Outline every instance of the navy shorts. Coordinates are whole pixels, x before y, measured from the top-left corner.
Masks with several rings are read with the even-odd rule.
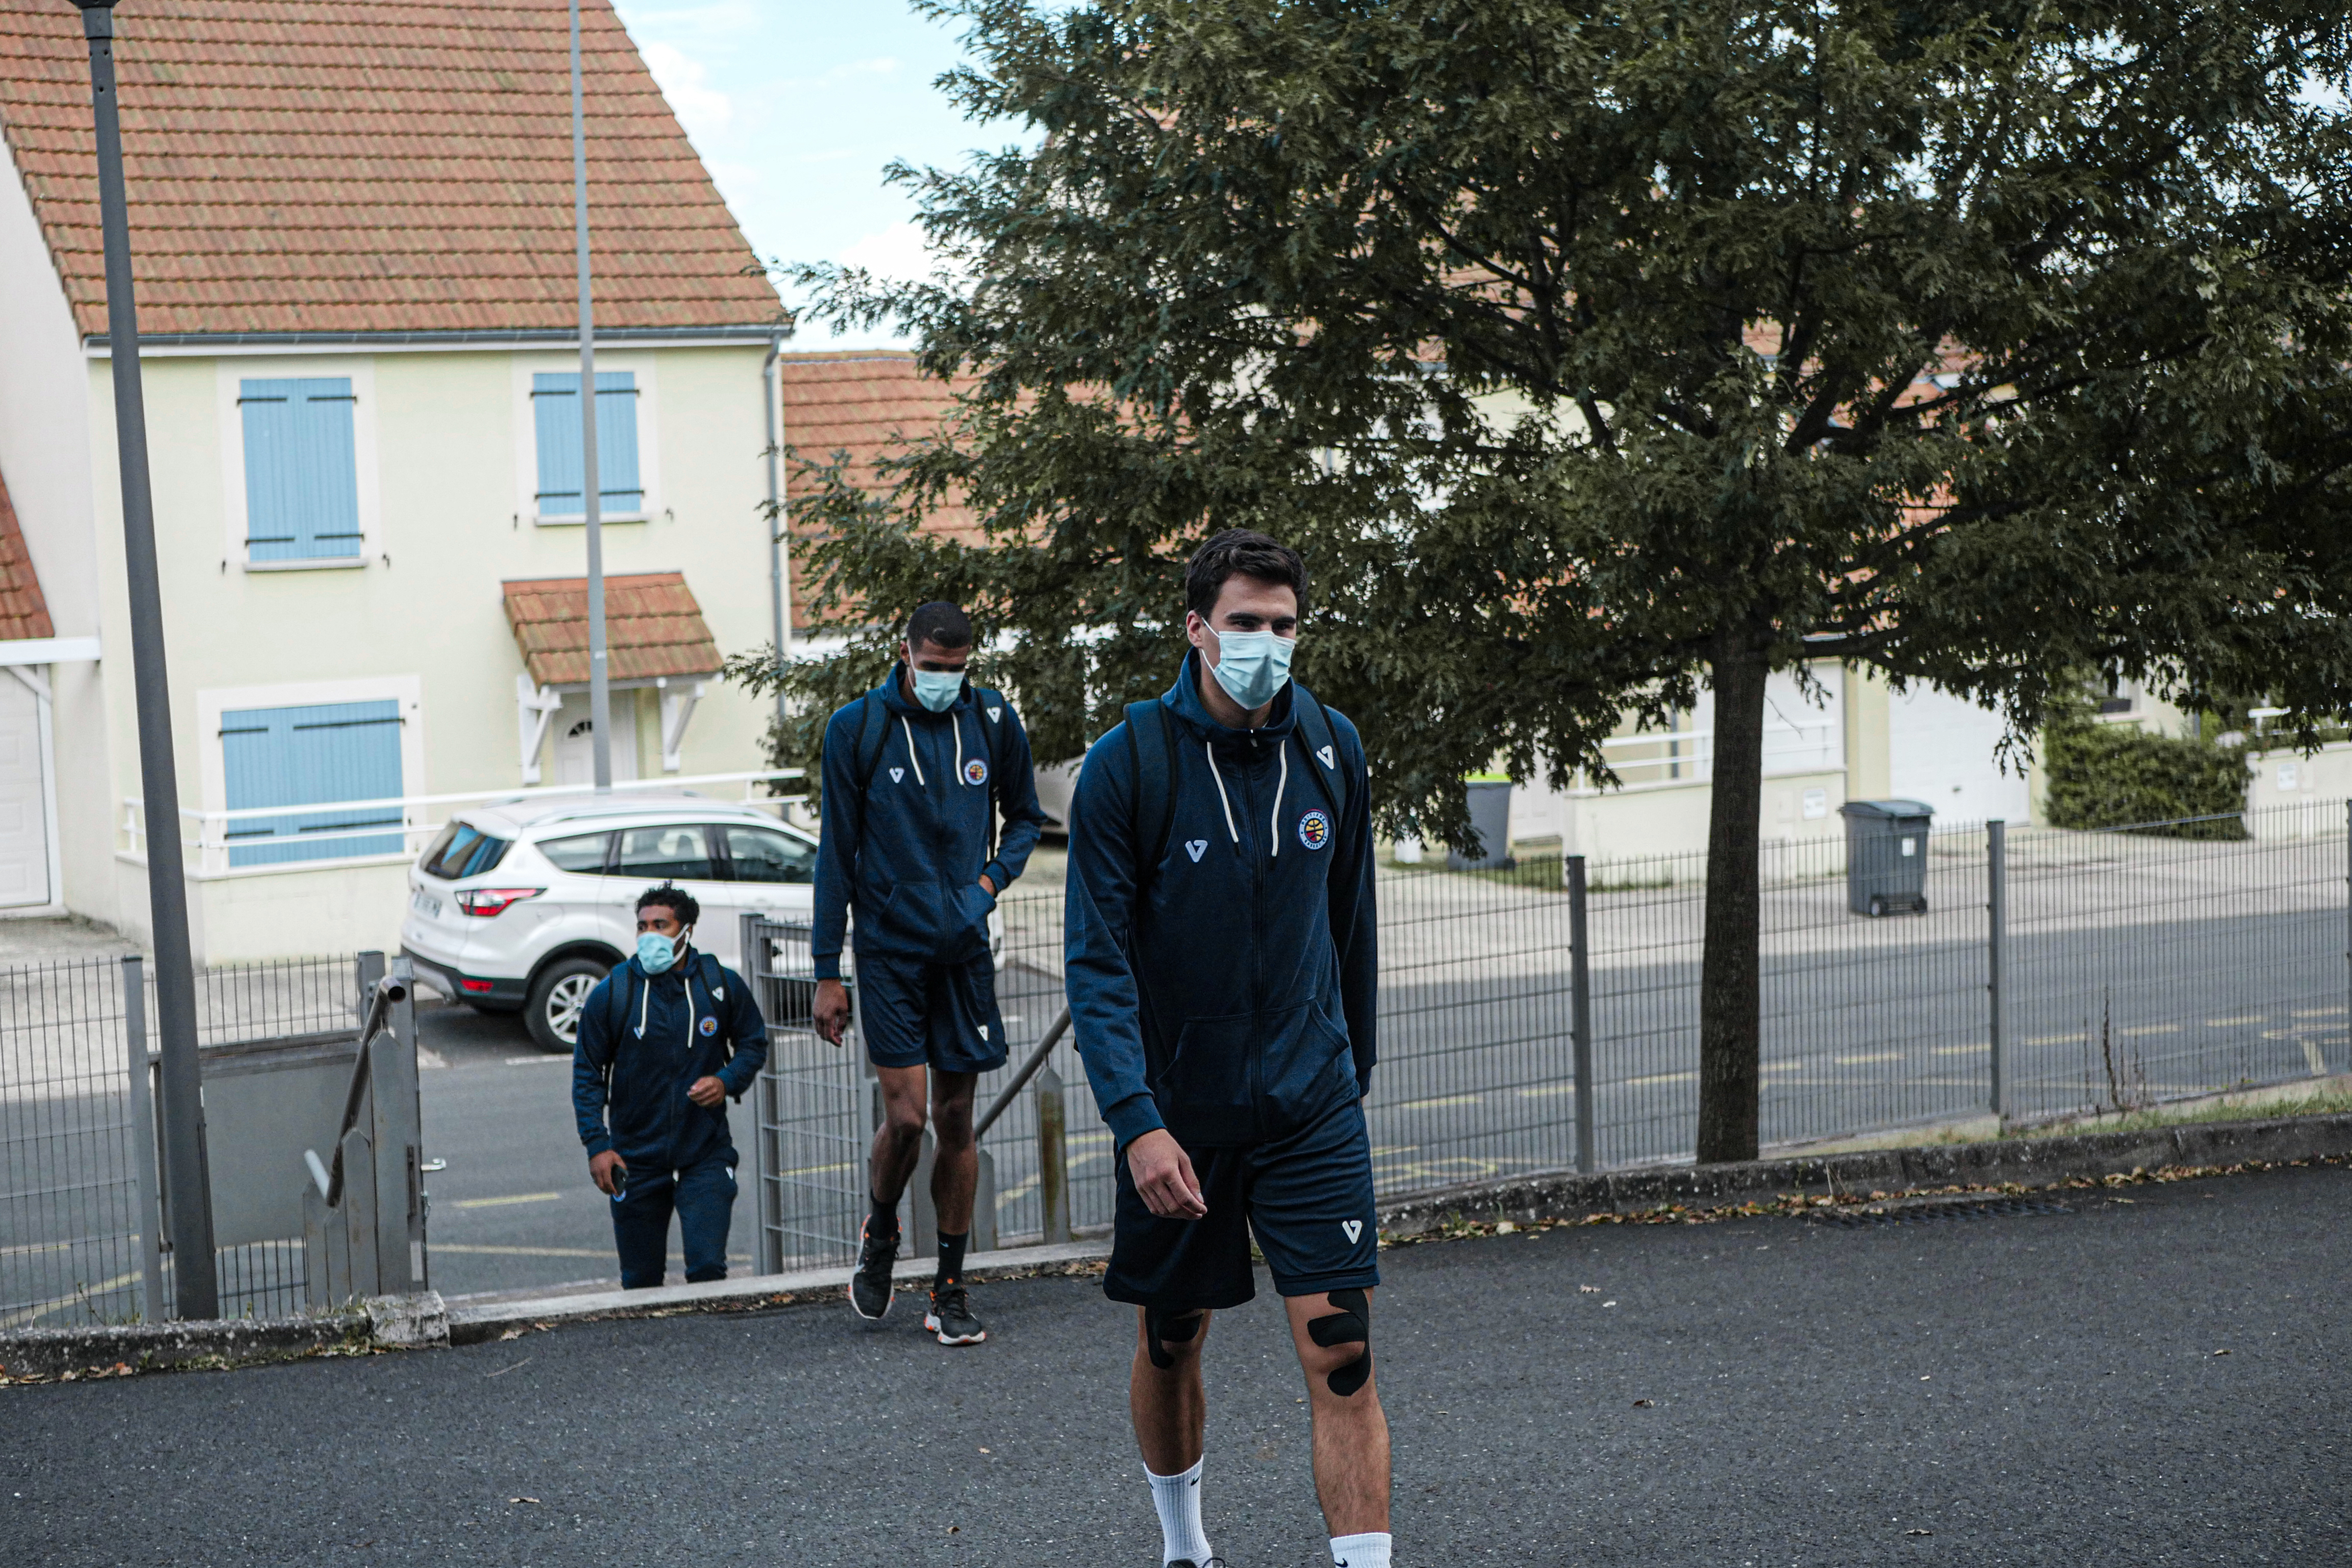
[[[1253,1231],[1279,1296],[1293,1297],[1378,1285],[1377,1224],[1369,1141],[1360,1104],[1350,1100],[1307,1127],[1279,1140],[1249,1146],[1188,1150],[1208,1213],[1195,1221],[1153,1215],[1136,1190],[1122,1151],[1117,1162],[1118,1192],[1113,1251],[1104,1287],[1111,1300],[1170,1310],[1236,1307],[1255,1297],[1250,1245]]]
[[[985,952],[968,963],[947,964],[860,953],[856,965],[858,1017],[867,1054],[877,1066],[897,1068],[929,1066],[942,1071],[981,1072],[1003,1066],[1008,1057],[1004,1028],[996,1003],[992,958]]]

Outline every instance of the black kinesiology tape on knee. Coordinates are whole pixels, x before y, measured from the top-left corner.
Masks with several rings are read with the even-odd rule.
[[[1328,1292],[1330,1301],[1343,1310],[1307,1321],[1308,1337],[1319,1347],[1327,1349],[1348,1344],[1360,1344],[1363,1348],[1357,1357],[1333,1370],[1327,1377],[1327,1384],[1337,1396],[1350,1397],[1363,1387],[1371,1374],[1372,1360],[1369,1339],[1369,1301],[1363,1291],[1358,1288]]]
[[[1162,1349],[1162,1342],[1186,1344],[1197,1336],[1202,1322],[1199,1310],[1176,1313],[1168,1313],[1146,1307],[1145,1322],[1147,1352],[1153,1366],[1163,1371],[1172,1369],[1176,1362]]]

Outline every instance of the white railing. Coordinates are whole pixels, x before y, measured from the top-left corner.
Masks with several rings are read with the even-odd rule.
[[[369,860],[413,858],[447,825],[448,807],[471,804],[512,804],[593,795],[593,784],[509,788],[388,798],[207,811],[181,809],[182,842],[196,874],[216,874],[235,869],[231,852],[243,848],[271,850],[266,866],[322,868]],[[760,786],[803,779],[803,769],[783,769],[614,782],[614,792],[673,790],[702,785],[740,785],[742,802],[784,814],[806,795],[760,794]],[[124,797],[121,850],[138,859],[145,857],[147,833],[144,802],[137,797]],[[362,852],[280,858],[288,849],[354,844],[369,843]],[[319,826],[302,826],[298,837],[274,831],[284,819],[359,818]],[[373,843],[398,837],[398,847]]]
[[[1711,783],[1716,744],[1710,729],[1645,732],[1612,737],[1600,744],[1624,787]],[[1843,766],[1841,725],[1832,720],[1805,725],[1768,717],[1763,734],[1763,767],[1766,774],[1834,770]],[[1592,786],[1589,778],[1579,777],[1577,788],[1589,791]]]

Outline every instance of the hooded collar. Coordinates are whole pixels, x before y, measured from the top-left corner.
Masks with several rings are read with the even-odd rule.
[[[1200,690],[1199,649],[1189,649],[1173,687],[1160,700],[1197,736],[1229,752],[1247,752],[1255,741],[1277,745],[1286,741],[1295,724],[1295,681],[1286,681],[1275,698],[1265,723],[1253,730],[1235,730],[1222,724],[1209,710]]]
[[[918,721],[943,721],[977,705],[974,690],[968,674],[955,700],[948,710],[937,713],[908,698],[904,689],[904,659],[894,661],[889,675],[880,689],[886,707],[893,716],[902,716]]]

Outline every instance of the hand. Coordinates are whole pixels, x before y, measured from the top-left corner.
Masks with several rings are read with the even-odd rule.
[[[689,1100],[697,1106],[707,1109],[719,1105],[725,1097],[726,1088],[722,1081],[715,1076],[706,1076],[690,1084],[688,1093]]]
[[[837,1047],[841,1045],[849,1019],[849,1001],[845,985],[838,978],[820,980],[817,984],[813,1009],[814,1027],[820,1037]]]
[[[997,897],[998,889],[991,879],[983,874],[978,878],[978,885],[992,898]]]
[[[1173,1136],[1163,1128],[1143,1134],[1129,1145],[1126,1155],[1132,1181],[1151,1213],[1159,1217],[1197,1219],[1207,1213],[1192,1162]]]
[[[608,1149],[592,1157],[589,1163],[592,1179],[599,1190],[609,1195],[617,1195],[626,1180],[627,1169],[625,1163],[617,1153]]]

